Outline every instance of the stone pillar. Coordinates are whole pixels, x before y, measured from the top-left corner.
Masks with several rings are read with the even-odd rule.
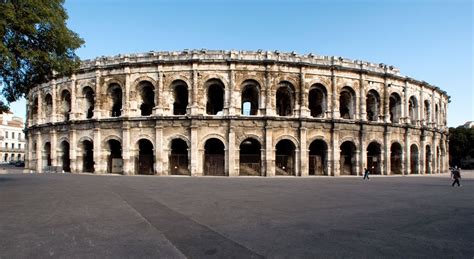
[[[96,70],[96,74],[94,96],[94,103],[93,118],[96,119],[100,119],[102,116],[102,111],[101,107],[102,103],[101,98],[102,100],[101,87],[101,72],[100,70]]]
[[[390,108],[389,104],[390,100],[390,95],[388,91],[388,82],[386,76],[384,76],[384,82],[383,101],[383,114],[385,124],[390,122]]]
[[[192,85],[191,90],[192,90],[190,94],[192,98],[192,103],[190,106],[190,112],[192,115],[196,115],[199,114],[198,94],[199,84],[199,77],[198,73],[197,68],[198,65],[195,63],[193,63],[192,68],[193,68],[192,75]]]
[[[403,114],[404,119],[402,122],[409,124],[410,123],[409,112],[409,100],[410,96],[408,94],[408,83],[406,80],[404,83],[403,93],[404,101],[402,106],[402,110],[404,114],[404,116]]]
[[[275,151],[273,143],[273,133],[272,126],[270,125],[266,125],[265,128],[265,154],[266,172],[266,176],[275,176]]]
[[[405,141],[405,156],[403,156],[402,163],[404,165],[404,169],[402,172],[403,174],[408,175],[412,172],[410,172],[411,168],[411,154],[410,133],[411,129],[407,127],[406,129],[405,127],[404,143]]]
[[[136,107],[130,107],[130,92],[131,88],[130,75],[130,70],[129,66],[124,68],[125,78],[125,83],[124,90],[122,96],[122,113],[120,117],[127,117],[132,116],[135,114],[133,113],[136,109]],[[124,166],[125,168],[125,164],[124,162]]]
[[[106,168],[107,170],[106,164],[107,166],[107,159],[106,154],[102,154],[101,141],[101,133],[100,128],[94,128],[93,135],[94,133],[93,140],[93,152],[94,168],[94,172],[97,174],[103,174],[107,173]]]
[[[25,160],[24,158],[25,164],[25,168],[24,172],[28,172],[32,169],[31,167],[32,163],[31,162],[33,157],[32,154],[32,150],[33,146],[32,141],[32,136],[31,131],[27,131],[25,135],[26,140],[25,151]]]
[[[360,155],[361,157],[360,150],[356,149],[355,154],[355,175],[359,176],[361,171],[360,168],[361,164]]]
[[[43,171],[43,159],[42,148],[43,146],[41,132],[39,131],[37,132],[36,133],[37,144],[36,147],[36,154],[37,165],[36,170],[38,173],[42,173]]]
[[[335,67],[331,68],[331,84],[332,94],[331,103],[332,117],[333,119],[337,119],[340,118],[339,107],[337,86],[336,84]],[[335,60],[331,61],[334,62],[334,61]]]
[[[331,131],[331,141],[332,151],[330,161],[328,161],[332,168],[332,175],[335,176],[339,176],[340,174],[340,155],[339,138],[338,129],[336,124],[333,124]]]
[[[77,153],[77,136],[76,131],[75,129],[71,129],[70,132],[70,140],[69,144],[70,148],[70,167],[71,173],[79,173],[79,163]]]
[[[192,120],[191,123],[190,129],[191,133],[191,138],[190,140],[191,144],[190,148],[191,154],[190,154],[191,172],[191,176],[201,176],[202,174],[202,168],[199,168],[199,162],[202,158],[203,157],[199,157],[199,148],[198,143],[199,145],[198,132],[198,125],[195,125]]]
[[[236,176],[238,175],[238,171],[237,166],[240,164],[236,163],[236,157],[238,157],[238,152],[236,152],[235,133],[234,127],[229,125],[228,134],[228,176]]]
[[[44,98],[43,94],[41,90],[39,90],[38,93],[37,97],[38,99],[38,109],[37,118],[36,124],[40,124],[44,123],[44,118],[43,109],[42,105],[43,107]]]
[[[307,117],[310,115],[310,111],[308,107],[308,94],[306,90],[305,76],[305,72],[303,67],[301,67],[300,72],[300,98],[301,102],[300,111],[300,117],[305,118],[303,117]],[[302,154],[305,149],[301,149],[302,150]]]
[[[130,144],[130,125],[126,122],[124,122],[122,130],[122,148],[123,168],[123,174],[126,175],[132,175],[134,174],[133,169],[133,157],[131,157],[131,149],[133,148]]]
[[[56,81],[54,78],[51,82],[51,86],[52,90],[51,89],[52,105],[52,109],[50,121],[54,123],[55,122],[57,122],[57,90]],[[38,101],[41,102],[41,100]],[[73,100],[70,101],[73,102]]]
[[[420,145],[419,166],[420,166],[419,171],[420,174],[425,174],[425,160],[426,154],[425,150],[426,142],[426,137],[424,132],[422,132]]]
[[[158,80],[157,84],[159,84],[154,88],[155,102],[155,106],[153,109],[153,114],[158,115],[162,115],[164,106],[163,95],[165,91],[164,88],[163,77],[164,75],[162,71],[162,67],[160,64],[158,67]]]
[[[76,77],[74,73],[71,77],[71,106],[71,110],[69,113],[69,118],[70,120],[74,120],[79,118],[77,112],[76,101],[77,103],[76,92]]]
[[[366,111],[366,96],[365,92],[366,88],[365,81],[365,74],[362,72],[360,72],[359,87],[359,100],[360,106],[359,104],[360,110],[359,118],[361,121],[365,121],[367,120]],[[361,63],[361,67],[362,69],[362,65]]]
[[[229,83],[228,87],[225,88],[225,95],[224,110],[224,114],[227,115],[235,115],[235,102],[234,98],[235,82],[235,64],[230,64],[230,68],[228,76],[229,78]]]
[[[165,175],[169,174],[169,172],[167,173],[165,168],[163,166],[165,158],[167,161],[167,157],[164,156],[163,151],[164,147],[163,138],[163,127],[160,125],[156,125],[155,128],[155,170],[157,175]]]
[[[382,151],[381,157],[384,161],[382,165],[382,174],[389,175],[391,174],[390,153],[390,145],[389,136],[391,133],[391,132],[390,128],[387,127],[384,132],[383,146],[381,151]]]
[[[365,148],[366,144],[366,126],[362,125],[361,126],[359,136],[359,144],[360,142],[359,149],[359,159],[360,163],[359,168],[359,172],[364,172],[364,168],[367,167],[368,167],[367,162],[367,153]],[[366,118],[365,114],[364,117],[365,118]]]
[[[275,115],[275,111],[272,107],[271,102],[272,104],[272,97],[273,99],[271,88],[271,69],[269,65],[266,66],[266,67],[264,87],[265,91],[265,113],[267,116],[271,116]]]
[[[59,163],[58,158],[59,160],[57,153],[58,155],[58,147],[56,130],[53,127],[50,132],[50,137],[51,143],[50,141],[51,147],[51,165],[54,166],[61,166],[63,165]]]
[[[309,151],[307,140],[307,129],[305,123],[306,122],[301,122],[301,125],[299,130],[300,140],[299,139],[300,145],[300,158],[301,164],[300,175],[303,176],[308,176],[309,174],[309,163],[308,159]]]

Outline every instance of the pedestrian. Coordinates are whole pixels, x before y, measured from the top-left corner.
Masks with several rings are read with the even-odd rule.
[[[366,168],[364,168],[364,175],[363,179],[369,179],[369,176],[370,170],[369,170]]]
[[[459,169],[456,165],[453,170],[452,168],[451,175],[454,180],[452,184],[453,188],[457,182],[458,187],[459,186],[461,186],[460,183],[459,179],[461,178],[460,167]]]

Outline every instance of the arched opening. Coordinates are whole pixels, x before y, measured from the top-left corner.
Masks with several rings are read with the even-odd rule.
[[[95,171],[94,168],[94,163],[93,146],[93,142],[89,140],[84,140],[82,143],[82,158],[83,172],[87,172],[91,173]]]
[[[253,115],[257,115],[258,111],[259,91],[259,87],[258,83],[257,83],[252,80],[249,80],[243,83],[243,90],[241,96],[241,114],[246,116]]]
[[[140,95],[141,101],[140,109],[141,113],[141,116],[148,116],[152,114],[153,109],[155,105],[155,97],[154,88],[153,84],[147,81],[141,81],[138,85],[138,90]]]
[[[71,105],[71,95],[69,91],[67,90],[63,90],[61,94],[61,104],[62,114],[65,121],[67,121],[70,119]]]
[[[4,154],[4,162],[8,162],[8,154]]]
[[[412,125],[416,125],[416,121],[418,120],[418,104],[417,99],[413,96],[411,96],[409,100],[409,105],[408,110],[409,108],[409,114],[410,122]]]
[[[204,161],[204,175],[219,176],[225,176],[225,147],[221,140],[215,138],[211,138],[206,141],[204,148],[205,148]]]
[[[136,159],[136,174],[151,175],[155,174],[154,173],[154,159],[153,144],[147,139],[140,139],[138,142],[138,156]]]
[[[321,84],[316,84],[311,87],[311,88],[309,92],[308,98],[310,113],[312,117],[320,117],[318,118],[324,117],[327,107],[327,95],[326,88]]]
[[[51,120],[52,116],[53,108],[53,102],[52,97],[48,92],[45,97],[44,99],[45,103],[45,109],[44,107],[45,115],[47,120]]]
[[[122,91],[121,86],[115,83],[113,83],[109,85],[108,92],[110,100],[110,111],[111,117],[117,117],[121,116],[122,106]]]
[[[427,100],[425,100],[424,103],[424,111],[425,119],[424,117],[425,123],[427,123],[431,122],[431,115],[430,102]]]
[[[390,148],[391,153],[390,156],[390,160],[391,174],[402,174],[402,155],[403,151],[402,150],[402,146],[397,142],[396,142],[391,145],[391,150]]]
[[[276,165],[275,170],[275,175],[295,175],[295,146],[292,141],[284,139],[279,141],[276,146],[275,157],[275,161]]]
[[[187,84],[183,81],[179,80],[175,82],[174,83],[174,93],[173,114],[176,115],[184,115],[187,113],[188,99],[188,89]]]
[[[293,114],[294,104],[294,98],[295,92],[294,87],[289,83],[287,82],[283,82],[279,84],[278,89],[276,93],[276,109],[277,115],[282,116],[290,116]]]
[[[339,100],[339,105],[340,118],[347,119],[354,119],[355,111],[355,105],[356,101],[355,100],[356,96],[354,90],[351,88],[346,86],[341,89]]]
[[[435,116],[435,122],[437,126],[439,123],[439,108],[438,104],[435,104],[435,114],[434,112]]]
[[[390,96],[389,101],[389,108],[390,122],[395,123],[399,123],[399,122],[401,115],[401,100],[400,96],[396,93],[392,93]]]
[[[210,85],[208,86],[206,110],[208,115],[222,115],[224,106],[224,85],[218,80],[211,80],[205,84]]]
[[[39,98],[35,97],[31,105],[31,113],[30,111],[31,119],[33,120],[37,120],[38,118],[38,99]]]
[[[441,163],[440,150],[439,146],[437,147],[436,148],[436,173],[440,173],[441,171]]]
[[[328,175],[327,164],[327,150],[328,148],[326,143],[322,140],[315,140],[310,144],[309,149],[309,175]]]
[[[113,139],[111,139],[107,141],[109,151],[108,160],[108,172],[111,173],[122,174],[123,172],[123,168],[122,149],[121,142],[117,140]]]
[[[180,139],[173,139],[171,142],[171,148],[170,161],[169,166],[170,174],[175,175],[190,175],[189,165],[188,160],[188,146],[186,142],[184,140]]]
[[[378,121],[380,108],[380,97],[377,91],[373,90],[371,90],[367,93],[366,98],[366,105],[367,109],[366,112],[367,112],[366,116],[368,121]]]
[[[350,141],[345,141],[340,147],[340,169],[341,167],[340,174],[343,175],[355,175],[356,173],[355,169],[356,155],[356,147],[354,143]]]
[[[425,151],[425,174],[431,174],[431,147],[428,145],[427,144]]]
[[[381,145],[374,141],[368,145],[367,150],[367,168],[370,170],[371,174],[381,174],[382,170],[381,149]]]
[[[239,159],[240,159],[239,174],[242,176],[261,176],[261,144],[256,140],[252,138],[247,138],[240,144]]]
[[[83,92],[82,92],[85,103],[84,108],[85,115],[87,119],[89,119],[93,117],[94,105],[95,107],[94,93],[93,89],[90,87],[88,86],[83,88]]]
[[[17,154],[17,161],[21,161],[21,159],[22,161],[21,154]]]
[[[419,154],[418,147],[414,144],[412,144],[410,148],[410,173],[413,174],[417,174],[420,172],[418,171],[419,165]]]
[[[70,147],[69,142],[65,141],[62,141],[60,145],[60,157],[62,166],[62,170],[65,172],[70,172]]]
[[[51,151],[51,146],[50,142],[46,142],[43,149],[43,165],[47,167],[48,167],[52,166]]]

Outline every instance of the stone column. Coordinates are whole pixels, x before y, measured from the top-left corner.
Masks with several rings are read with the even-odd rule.
[[[425,153],[426,139],[425,141],[426,137],[424,131],[421,136],[420,148],[419,163],[420,166],[419,171],[420,174],[425,174],[425,163],[426,151]]]
[[[384,132],[384,137],[381,157],[384,161],[382,166],[382,174],[389,175],[391,174],[390,152],[390,148],[389,135],[393,132],[391,132],[390,128],[386,128]]]
[[[25,160],[24,158],[25,164],[25,168],[24,172],[30,172],[32,163],[31,162],[33,157],[32,154],[32,147],[33,149],[32,139],[33,135],[32,137],[31,131],[28,131],[25,135],[26,140],[25,151]]]
[[[69,144],[70,148],[70,167],[71,173],[79,173],[79,169],[77,151],[77,136],[76,131],[75,129],[71,129],[70,134],[70,140]]]
[[[101,72],[100,70],[96,70],[96,74],[94,96],[94,103],[93,118],[96,119],[100,119],[102,116],[102,111],[101,107],[102,103],[101,98],[102,100],[101,87]]]
[[[230,64],[230,68],[228,76],[229,78],[229,83],[228,87],[225,88],[225,94],[224,113],[226,115],[235,115],[235,101],[233,97],[234,97],[235,83],[235,64]]]
[[[367,167],[367,153],[365,148],[366,144],[366,126],[362,125],[361,126],[359,136],[359,144],[360,142],[359,149],[359,159],[360,163],[359,168],[359,172],[364,172],[364,168]],[[366,118],[365,114],[364,117],[365,118]]]
[[[36,124],[40,124],[44,123],[44,121],[43,106],[42,108],[44,100],[43,94],[41,90],[39,90],[38,93],[37,97],[38,99],[38,109],[37,118]]]
[[[50,121],[54,123],[55,122],[57,122],[57,90],[56,81],[54,78],[51,82],[51,88],[52,105],[52,109]],[[41,100],[38,101],[41,102]],[[71,102],[73,101],[72,99]]]
[[[77,113],[76,102],[77,102],[76,95],[76,77],[74,73],[71,77],[71,101],[70,106],[71,104],[71,110],[69,113],[69,119],[72,120],[78,119]]]
[[[275,112],[272,106],[272,97],[273,99],[271,88],[271,69],[269,65],[266,66],[266,67],[264,87],[265,91],[265,113],[267,116],[271,116],[275,115]]]
[[[336,78],[335,73],[335,69],[333,66],[331,69],[331,84],[332,94],[331,103],[332,117],[333,119],[337,119],[340,118],[339,105],[337,97],[338,97],[337,92]],[[334,61],[335,60],[331,61],[334,62]]]
[[[238,162],[236,165],[236,157],[238,157],[238,152],[236,152],[235,133],[234,127],[229,125],[228,134],[228,176],[237,176],[238,170],[236,167],[238,166]]]
[[[359,100],[360,106],[359,104],[360,110],[359,120],[365,121],[367,120],[366,111],[366,96],[365,92],[366,88],[365,81],[365,75],[361,70],[360,74],[359,85]],[[362,69],[362,65],[361,63],[361,67]]]
[[[37,166],[36,170],[38,173],[42,173],[43,171],[43,162],[42,145],[43,147],[41,132],[39,131],[37,132],[36,133],[37,144],[36,147],[36,154]]]
[[[305,123],[306,122],[301,122],[300,129],[299,128],[300,141],[299,139],[300,145],[300,158],[301,164],[300,175],[303,176],[308,176],[309,174],[309,163],[308,159],[309,151],[307,140],[307,129]]]
[[[335,176],[339,176],[340,174],[340,153],[338,127],[335,123],[333,126],[331,130],[331,142],[332,150],[331,157],[330,161],[328,161],[332,168],[332,175]]]
[[[361,171],[360,169],[361,163],[360,156],[361,156],[360,152],[361,154],[360,150],[357,150],[356,148],[355,155],[355,175],[359,176]]]
[[[270,125],[266,125],[265,128],[265,154],[266,172],[266,176],[275,176],[275,154],[273,144],[273,133],[272,126]]]
[[[199,145],[198,147],[199,142],[198,135],[198,125],[195,125],[195,122],[191,121],[190,132],[191,130],[191,136],[190,140],[191,144],[190,149],[191,154],[190,154],[191,172],[191,176],[201,176],[202,174],[202,168],[199,168],[199,160],[203,158],[199,156]]]
[[[403,117],[404,117],[404,121],[401,121],[408,124],[409,124],[410,119],[409,116],[409,100],[410,96],[408,94],[408,82],[406,81],[405,80],[404,85],[403,91],[404,101],[402,110],[404,114]]]
[[[389,123],[390,121],[390,106],[389,104],[390,100],[390,96],[388,90],[388,82],[386,76],[384,76],[384,82],[383,101],[383,111],[384,121],[385,123]]]
[[[123,169],[123,174],[126,175],[132,175],[134,174],[133,169],[133,160],[130,153],[132,148],[133,148],[130,144],[130,125],[126,122],[124,122],[122,130],[122,149]]]
[[[157,69],[158,69],[158,80],[157,84],[159,84],[154,88],[155,102],[155,106],[153,109],[153,114],[158,115],[162,115],[163,113],[164,106],[163,102],[163,94],[165,93],[163,79],[164,74],[163,74],[161,65],[159,65]]]
[[[305,72],[303,67],[301,67],[300,70],[300,98],[301,102],[300,111],[300,117],[305,118],[303,117],[307,117],[310,115],[310,111],[308,107],[308,94],[306,90],[305,76]],[[304,149],[301,149],[303,154]]]
[[[122,100],[122,112],[121,117],[125,117],[134,116],[134,112],[136,111],[135,107],[130,107],[130,92],[131,88],[130,75],[130,70],[129,66],[124,68],[125,78],[125,83]],[[124,162],[124,166],[125,168],[125,164]]]
[[[197,72],[198,65],[195,63],[193,63],[192,66],[193,71],[192,72],[192,85],[191,90],[192,90],[190,94],[192,98],[192,103],[190,106],[190,111],[191,115],[196,115],[200,113],[200,111],[198,101],[199,80],[198,71]]]
[[[51,146],[51,165],[54,166],[61,166],[63,165],[59,163],[58,158],[59,160],[57,153],[58,155],[58,147],[56,130],[54,128],[50,130]]]
[[[402,163],[404,166],[403,174],[408,175],[412,172],[410,172],[411,168],[411,153],[410,134],[411,130],[409,128],[405,128],[405,134],[404,138],[405,146],[405,155],[402,160]]]
[[[100,128],[94,128],[93,135],[94,133],[93,140],[93,152],[94,168],[94,172],[97,174],[105,174],[106,172],[107,158],[105,153],[103,157],[101,146],[101,133]]]
[[[156,125],[155,128],[155,162],[155,170],[157,175],[167,175],[166,171],[163,167],[164,161],[168,157],[164,157],[163,151],[164,147],[163,138],[163,126],[161,125]]]

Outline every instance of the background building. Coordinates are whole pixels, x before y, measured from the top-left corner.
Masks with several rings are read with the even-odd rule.
[[[10,161],[25,160],[25,136],[23,132],[24,127],[24,123],[22,118],[16,116],[10,112],[0,114],[0,162],[5,163]]]

